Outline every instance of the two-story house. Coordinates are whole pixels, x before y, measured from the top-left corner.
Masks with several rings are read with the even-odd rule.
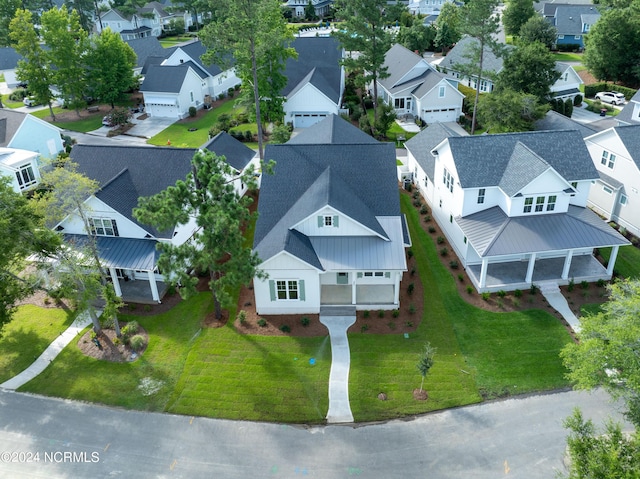
[[[444,4],[448,2],[453,3],[453,0],[410,0],[407,7],[410,12],[414,15],[424,15],[428,17],[432,15],[437,17],[442,9]]]
[[[318,17],[323,17],[329,14],[331,6],[334,2],[334,0],[287,0],[286,7],[290,9],[293,17],[300,18],[305,16],[305,10],[310,2],[313,7],[314,7],[315,13]]]
[[[378,95],[388,104],[393,105],[398,116],[409,115],[422,119],[425,123],[444,122],[456,121],[462,113],[462,106],[464,95],[457,90],[457,80],[449,79],[439,72],[423,58],[399,44],[395,44],[385,55],[384,67],[390,76],[377,80],[378,88]]]
[[[406,268],[405,247],[410,246],[406,221],[400,211],[396,172],[396,158],[394,144],[375,141],[339,117],[332,115],[304,131],[286,144],[266,146],[265,157],[276,160],[274,172],[262,178],[254,243],[254,249],[261,258],[260,268],[269,275],[267,279],[253,278],[256,307],[259,314],[318,313],[322,305],[345,305],[361,309],[398,309],[400,281]],[[366,171],[366,183],[361,180]]]
[[[588,33],[590,29],[597,21],[601,17],[595,4],[563,4],[550,2],[543,5],[543,15],[557,30],[556,46],[570,44],[577,45],[580,49],[584,48],[584,38]]]
[[[578,131],[540,131],[533,132],[476,136],[448,136],[430,151],[434,158],[432,195],[425,197],[431,206],[433,215],[439,223],[478,292],[522,289],[547,281],[563,284],[573,281],[611,279],[619,247],[630,243],[586,206],[591,183],[599,178],[581,135]],[[611,258],[606,269],[593,257],[593,249],[612,246]]]
[[[157,7],[151,4],[148,4],[138,9],[134,14],[127,14],[116,8],[112,8],[101,15],[100,21],[96,23],[96,28],[100,31],[108,27],[114,32],[119,33],[124,41],[150,36],[159,37],[162,32],[162,28],[161,15]]]
[[[634,94],[634,95],[615,118],[619,125],[633,125],[640,124],[640,90]]]
[[[640,237],[640,124],[611,128],[591,135],[585,138],[585,142],[599,176],[592,187],[588,199],[589,206],[608,220],[615,222],[635,235]]]

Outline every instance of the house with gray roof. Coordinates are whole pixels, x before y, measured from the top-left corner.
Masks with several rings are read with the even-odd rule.
[[[542,13],[546,20],[556,27],[557,33],[556,45],[576,45],[581,50],[584,46],[584,38],[592,26],[596,23],[600,16],[596,5],[590,4],[544,3]]]
[[[144,80],[139,88],[144,97],[146,112],[151,116],[166,117],[180,119],[185,118],[188,114],[190,106],[202,110],[216,98],[227,93],[228,89],[240,84],[240,80],[236,75],[233,67],[223,68],[214,64],[206,65],[200,57],[207,51],[200,41],[195,41],[188,44],[177,47],[168,53],[165,58],[154,55],[149,56],[143,68]]]
[[[355,127],[338,117],[330,117],[309,128],[308,132],[319,129],[319,137],[326,140],[325,122],[337,122],[342,129],[354,131],[351,141],[347,135],[333,136],[334,141],[329,143],[303,143],[300,138],[295,142],[267,146],[265,156],[276,161],[273,174],[262,177],[254,244],[254,249],[262,260],[260,268],[269,275],[267,279],[253,278],[256,307],[259,314],[318,313],[324,305],[338,305],[366,309],[397,309],[399,305],[399,289],[403,273],[407,270],[405,248],[410,245],[406,222],[400,211],[396,172],[396,158],[394,144],[369,140],[355,134]],[[366,183],[362,179],[362,172],[366,170]]]
[[[323,17],[329,14],[331,6],[334,2],[334,0],[287,0],[285,3],[286,7],[290,9],[293,17],[300,18],[305,16],[305,9],[309,3],[313,6],[316,16]]]
[[[226,132],[222,131],[202,145],[201,149],[210,151],[214,153],[218,156],[223,156],[228,164],[232,167],[236,175],[232,180],[236,192],[241,196],[247,192],[247,186],[240,180],[239,176],[251,167],[255,171],[260,171],[260,164],[259,157],[256,152]]]
[[[631,125],[640,124],[640,90],[634,94],[634,95],[615,118],[619,125]]]
[[[534,129],[537,131],[548,131],[571,130],[575,130],[579,131],[583,138],[590,136],[597,132],[599,130],[589,123],[580,123],[559,113],[552,110],[549,110],[544,117],[534,123]]]
[[[288,58],[283,73],[287,79],[287,83],[281,93],[285,100],[283,107],[285,114],[285,123],[290,123],[296,128],[306,128],[333,114],[342,113],[341,106],[345,83],[345,77],[344,68],[340,63],[343,56],[343,51],[338,41],[332,37],[298,37],[291,44],[298,54],[297,58]]]
[[[23,58],[20,54],[17,53],[13,47],[0,47],[0,74],[3,74],[8,87],[12,89],[16,87],[19,83],[16,74],[17,65],[19,60]]]
[[[125,42],[135,51],[137,62],[133,73],[141,74],[146,63],[153,58],[158,58],[161,60],[156,63],[160,63],[165,59],[175,50],[175,47],[164,49],[160,43],[157,37],[149,36],[146,37],[128,40]]]
[[[410,12],[414,15],[420,15],[433,16],[437,17],[442,9],[444,4],[450,2],[455,4],[454,0],[410,0],[408,4],[408,8]]]
[[[435,185],[432,199],[426,198],[432,209],[432,214],[443,230],[478,292],[523,289],[545,282],[567,284],[571,281],[593,281],[612,278],[618,248],[630,243],[587,207],[590,187],[599,177],[580,132],[574,131],[545,131],[475,136],[449,136],[430,150],[435,160],[433,175]],[[606,268],[595,259],[593,250],[601,247],[612,247],[611,258]]]
[[[378,95],[388,104],[393,106],[398,116],[411,116],[419,118],[427,124],[442,122],[456,121],[462,113],[462,106],[464,95],[457,90],[457,80],[448,79],[420,56],[399,44],[395,44],[385,55],[385,61],[382,68],[386,70],[389,76],[377,80],[378,88]]]
[[[585,138],[586,145],[599,176],[592,187],[588,199],[588,203],[591,208],[609,221],[613,221],[635,235],[640,237],[640,124],[612,127],[604,131],[595,133]]]

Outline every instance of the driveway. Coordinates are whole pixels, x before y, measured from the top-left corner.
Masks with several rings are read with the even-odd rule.
[[[130,121],[135,125],[130,129],[128,130],[126,136],[142,139],[146,141],[148,139],[156,135],[177,121],[177,119],[157,117],[147,117],[141,120],[137,118],[141,116],[140,114],[135,114]],[[103,126],[98,129],[91,132],[90,133],[95,136],[107,137],[108,133],[112,128],[109,127]]]
[[[0,390],[0,477],[42,478],[149,477],[176,478],[311,478],[328,479],[353,477],[389,479],[419,478],[442,479],[455,478],[494,479],[500,477],[528,479],[550,479],[562,470],[567,435],[561,423],[577,406],[600,427],[610,415],[619,421],[621,417],[605,393],[566,392],[507,400],[448,410],[412,419],[392,421],[383,424],[352,426],[300,426],[220,420],[123,410],[84,403],[47,398]],[[33,460],[38,452],[40,461]]]

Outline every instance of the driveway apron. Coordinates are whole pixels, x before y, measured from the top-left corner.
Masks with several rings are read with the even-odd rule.
[[[328,423],[346,423],[353,422],[353,417],[350,407],[348,389],[348,385],[350,362],[350,353],[347,335],[347,329],[356,322],[355,307],[327,307],[321,308],[320,317],[320,322],[328,328],[331,342],[332,358],[329,383],[329,408],[326,418]]]

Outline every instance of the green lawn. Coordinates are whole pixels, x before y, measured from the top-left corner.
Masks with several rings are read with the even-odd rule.
[[[159,40],[159,41],[163,48],[169,48],[185,42],[194,40],[194,36],[190,35],[178,35],[174,36],[165,37]]]
[[[553,54],[554,58],[554,61],[561,62],[569,62],[567,61],[576,62],[582,62],[583,58],[583,54],[575,53],[563,52],[561,53],[555,53]]]
[[[22,101],[17,102],[9,99],[9,94],[6,94],[2,95],[2,103],[5,108],[9,108],[13,109],[23,107],[24,105]]]
[[[638,278],[640,271],[640,249],[632,245],[620,247],[616,260],[614,271],[619,275],[625,278]],[[611,248],[601,248],[600,252],[604,259],[608,262],[611,252]]]
[[[18,374],[30,365],[47,347],[54,339],[70,325],[74,318],[74,314],[68,314],[61,309],[50,308],[42,308],[31,305],[25,305],[19,307],[12,321],[3,328],[0,334],[0,383]]]

